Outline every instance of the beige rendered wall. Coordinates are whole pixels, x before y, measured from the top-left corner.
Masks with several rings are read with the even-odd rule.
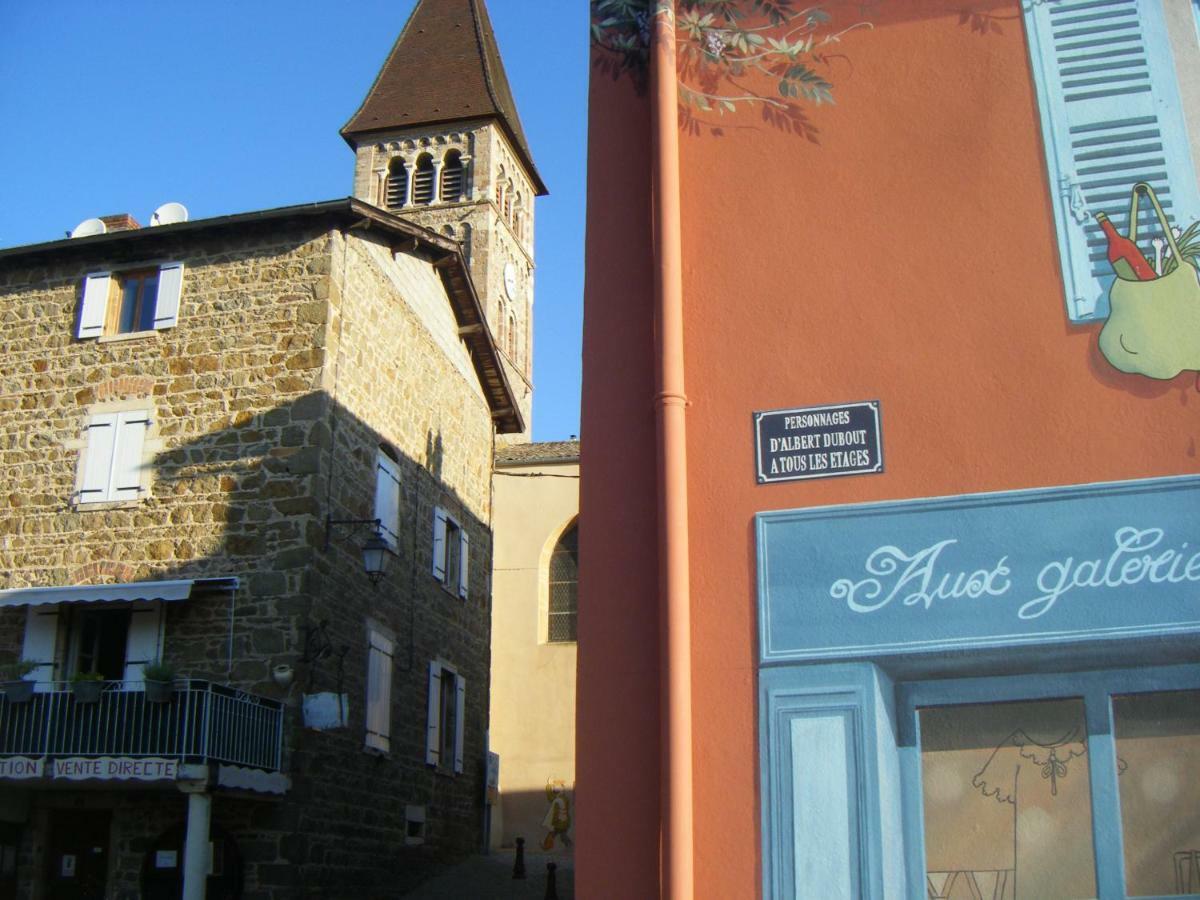
[[[548,562],[556,542],[578,513],[578,462],[499,465],[494,474],[494,521],[492,641],[491,749],[500,755],[500,798],[492,812],[491,847],[512,847],[517,836],[525,838],[527,849],[569,853],[571,847],[543,824],[558,791],[565,798],[568,813],[574,818],[576,643],[547,643]],[[573,840],[573,821],[566,840]]]

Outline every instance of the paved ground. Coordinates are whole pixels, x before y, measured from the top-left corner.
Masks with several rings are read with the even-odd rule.
[[[556,885],[558,900],[574,900],[573,860],[569,857],[527,851],[525,855],[527,876],[524,880],[512,879],[514,856],[512,850],[472,858],[428,881],[406,896],[406,900],[545,900],[547,885],[547,862],[557,862]]]

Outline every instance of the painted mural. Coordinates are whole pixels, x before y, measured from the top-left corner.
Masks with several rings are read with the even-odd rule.
[[[545,790],[548,807],[542,825],[546,832],[541,845],[543,850],[548,851],[553,850],[557,841],[567,850],[573,845],[569,833],[572,824],[570,796],[564,781],[552,779],[547,781]]]
[[[684,0],[677,4],[676,45],[681,129],[690,134],[720,136],[729,125],[724,117],[754,110],[759,122],[819,144],[819,129],[809,116],[808,108],[834,102],[834,80],[852,68],[842,43],[852,32],[873,27],[870,22],[846,13],[834,16],[834,4],[800,5],[791,0]],[[598,70],[615,78],[628,74],[644,89],[647,74],[651,10],[647,0],[592,0],[592,44],[605,52],[592,55]],[[857,2],[852,9],[863,12],[875,4]]]
[[[1117,370],[1162,380],[1172,379],[1184,371],[1200,370],[1200,263],[1200,222],[1192,223],[1185,231],[1171,226],[1153,187],[1142,181],[1132,187],[1128,235],[1120,234],[1106,213],[1095,214],[1107,239],[1106,256],[1116,275],[1109,292],[1110,314],[1099,336],[1099,347],[1104,356]],[[1151,227],[1139,229],[1139,207],[1143,197],[1153,208]],[[1147,244],[1154,249],[1150,254],[1143,250]]]

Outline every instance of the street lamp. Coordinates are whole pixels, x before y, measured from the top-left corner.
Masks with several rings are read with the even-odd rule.
[[[373,586],[377,586],[385,575],[391,551],[388,545],[382,538],[382,523],[380,519],[349,519],[335,520],[327,515],[325,537],[325,550],[328,550],[334,527],[346,525],[356,530],[369,525],[374,531],[361,548],[364,570]]]

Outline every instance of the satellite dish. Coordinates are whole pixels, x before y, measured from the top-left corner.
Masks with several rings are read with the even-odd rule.
[[[92,236],[106,233],[107,228],[104,222],[98,218],[90,218],[85,220],[75,227],[70,233],[71,238]]]
[[[157,208],[151,216],[150,225],[153,226],[179,223],[188,221],[188,211],[183,204],[176,202],[168,202]]]

